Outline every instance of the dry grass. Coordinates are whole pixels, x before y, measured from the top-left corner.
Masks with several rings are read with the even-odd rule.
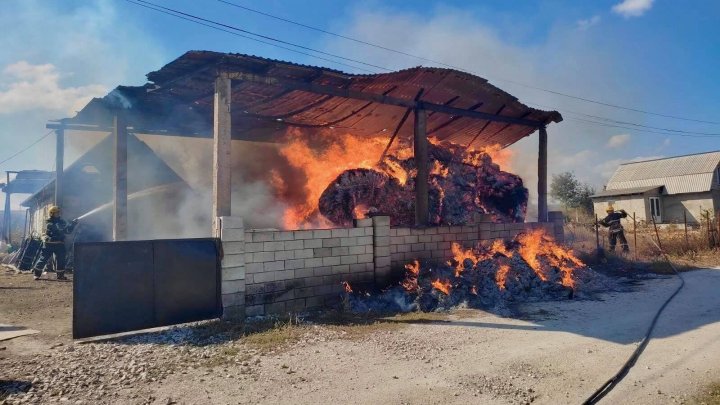
[[[710,385],[704,389],[702,393],[697,396],[693,399],[693,403],[704,405],[720,405],[720,382],[717,382]]]

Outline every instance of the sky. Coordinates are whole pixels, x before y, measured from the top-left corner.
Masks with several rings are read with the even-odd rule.
[[[549,127],[549,173],[574,172],[579,179],[601,189],[619,163],[720,149],[720,136],[689,136],[676,132],[650,133],[637,130],[646,128],[623,124],[623,128],[588,123],[592,116],[660,128],[720,135],[720,72],[720,1],[614,0],[582,1],[559,0],[470,2],[458,0],[431,1],[321,0],[252,2],[248,0],[148,0],[155,3],[293,43],[390,69],[437,64],[314,31],[228,5],[227,1],[352,38],[455,66],[483,77],[535,108],[560,110],[566,120]],[[124,0],[2,0],[0,59],[0,171],[32,169],[54,170],[54,138],[45,127],[46,121],[72,116],[93,97],[101,97],[118,85],[143,85],[146,73],[157,70],[190,49],[243,53],[360,73],[381,72],[378,68],[347,62],[352,67],[338,64],[335,57],[306,55],[243,38],[160,13]],[[530,186],[536,182],[537,136],[529,136],[511,147],[515,154],[513,168]],[[690,119],[683,120],[619,109],[562,96],[558,92],[640,110]],[[83,135],[69,134],[66,166],[82,152]],[[44,136],[48,135],[18,156],[3,162]]]

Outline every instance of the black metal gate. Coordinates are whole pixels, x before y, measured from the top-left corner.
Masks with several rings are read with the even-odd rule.
[[[220,283],[220,263],[218,243],[216,239],[179,239],[175,240],[160,240],[78,243],[75,248],[73,319],[73,338],[81,338],[215,318],[222,314]]]

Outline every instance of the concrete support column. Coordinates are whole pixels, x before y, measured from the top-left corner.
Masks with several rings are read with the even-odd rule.
[[[538,166],[538,222],[548,222],[547,193],[547,134],[546,127],[544,126],[539,128]]]
[[[429,169],[428,142],[426,130],[427,112],[423,109],[414,109],[414,155],[417,171],[415,182],[415,193],[416,195],[415,208],[416,225],[427,225],[429,216]]]
[[[219,217],[214,221],[218,227],[224,255],[221,264],[221,288],[223,311],[223,319],[237,321],[243,321],[245,316],[246,275],[245,256],[245,232],[242,217]]]
[[[553,235],[555,239],[559,242],[565,242],[564,233],[564,214],[560,211],[549,211],[548,214],[548,221],[553,224]]]
[[[229,217],[231,213],[231,81],[226,75],[220,74],[215,81],[214,109],[213,178],[213,213],[212,218]],[[217,235],[219,228],[217,222],[213,220],[213,233]]]
[[[6,172],[5,200],[4,209],[2,228],[2,238],[7,244],[11,243],[11,203],[10,198],[11,200],[10,183],[10,172]]]
[[[383,288],[389,285],[391,275],[390,233],[390,216],[377,216],[372,218],[373,232],[374,276],[376,286]]]
[[[127,131],[127,125],[122,115],[116,115],[113,120],[114,172],[113,203],[113,241],[121,241],[127,239],[127,140],[128,136]]]
[[[59,129],[55,131],[56,135],[56,158],[55,197],[55,205],[63,208],[63,184],[64,162],[64,129]]]

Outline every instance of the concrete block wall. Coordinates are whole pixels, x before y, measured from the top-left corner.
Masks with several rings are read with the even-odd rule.
[[[218,236],[222,240],[223,255],[221,266],[221,294],[223,309],[223,318],[229,320],[241,320],[245,318],[246,271],[245,262],[245,232],[242,218],[234,217],[219,217],[218,222]]]
[[[284,231],[245,230],[246,295],[245,299],[247,316],[290,313],[323,306],[338,300],[342,289],[341,282],[346,281],[353,283],[373,283],[375,267],[374,232],[373,220],[369,219],[356,220],[355,228]]]
[[[477,218],[478,223],[461,226],[446,226],[422,228],[405,228],[399,227],[390,229],[390,241],[391,269],[401,268],[410,261],[416,259],[434,259],[443,261],[452,257],[451,248],[452,242],[458,242],[465,248],[475,247],[480,243],[490,243],[497,239],[511,240],[518,234],[532,229],[543,228],[550,235],[560,242],[564,242],[564,218],[561,212],[553,211],[548,214],[549,222],[545,223],[532,222],[520,223],[504,223],[484,222],[484,218]]]

